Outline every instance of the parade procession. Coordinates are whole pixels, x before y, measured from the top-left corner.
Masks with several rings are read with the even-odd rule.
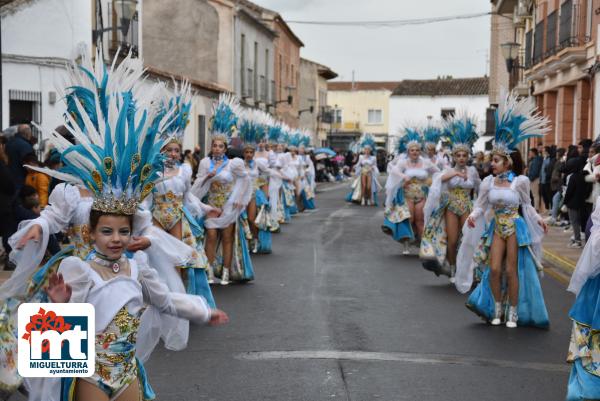
[[[404,19],[381,20],[381,12],[402,15],[408,8],[390,0],[379,8],[358,0],[322,2],[223,0],[0,0],[1,31],[0,112],[0,401],[283,400],[540,400],[600,401],[600,143],[596,81],[600,16],[591,0],[493,0],[482,7],[476,0],[449,2],[427,0]],[[387,29],[421,32],[424,46],[412,47],[414,59],[379,53],[386,63],[374,63],[375,41]],[[421,79],[435,70],[468,75],[477,67],[486,69],[484,77]],[[352,40],[352,56],[315,34]],[[469,46],[479,46],[484,36],[485,63],[469,62]],[[434,59],[421,53],[446,33],[453,46],[439,42]],[[307,54],[326,60],[341,73],[299,55],[305,45]],[[458,30],[462,21],[475,31],[489,29],[492,35],[475,35]],[[355,67],[380,80],[355,80]],[[435,6],[443,16],[416,18]],[[405,36],[396,39],[403,50],[411,48]],[[336,19],[312,18],[336,10]],[[265,6],[280,7],[290,20]],[[400,74],[406,79],[382,81]]]

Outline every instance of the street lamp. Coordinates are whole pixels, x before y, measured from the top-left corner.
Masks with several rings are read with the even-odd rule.
[[[517,68],[521,67],[516,63],[521,45],[515,42],[507,42],[509,43],[504,43],[500,45],[501,49],[502,56],[503,56],[506,62],[507,71],[511,74],[515,67]]]
[[[117,21],[119,26],[103,28],[102,26],[98,29],[92,31],[93,41],[95,44],[99,39],[101,42],[103,33],[113,31],[113,29],[118,29],[121,31],[123,39],[127,36],[132,20],[136,13],[138,0],[112,0],[112,8],[115,12]],[[99,10],[101,14],[103,12]]]

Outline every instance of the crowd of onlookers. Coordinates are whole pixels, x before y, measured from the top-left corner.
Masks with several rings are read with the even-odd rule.
[[[572,233],[571,239],[568,246],[574,248],[581,248],[589,233],[591,222],[590,218],[597,198],[600,194],[600,142],[594,142],[588,139],[567,147],[546,146],[539,144],[528,152],[526,173],[531,183],[531,195],[533,204],[540,214],[544,215],[548,224],[564,227],[564,231]],[[479,172],[482,178],[490,174],[490,155],[479,151],[474,158],[473,164]]]

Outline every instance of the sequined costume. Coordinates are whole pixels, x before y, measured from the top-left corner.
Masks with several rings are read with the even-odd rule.
[[[212,208],[202,203],[190,192],[192,175],[192,168],[185,162],[177,167],[177,173],[172,176],[166,177],[157,184],[151,194],[142,204],[142,208],[151,211],[154,223],[167,232],[180,223],[182,236],[178,248],[182,248],[182,243],[188,246],[183,247],[183,251],[189,247],[193,249],[193,253],[187,262],[176,267],[186,269],[187,283],[187,293],[203,296],[213,309],[216,305],[207,278],[208,261],[203,246],[203,229],[201,220]],[[178,252],[175,248],[171,252]]]
[[[161,312],[199,323],[207,322],[210,317],[210,309],[202,297],[170,292],[168,288],[159,278],[157,271],[148,266],[148,258],[141,252],[137,252],[132,259],[126,259],[127,263],[118,273],[114,273],[106,267],[75,257],[68,257],[62,261],[58,270],[73,290],[69,303],[92,303],[96,312],[96,334],[95,338],[96,356],[96,372],[91,378],[64,379],[61,386],[61,379],[50,379],[44,389],[47,394],[47,400],[56,400],[56,394],[60,394],[61,400],[73,400],[76,380],[84,380],[98,386],[110,398],[118,396],[131,383],[138,377],[142,399],[147,400],[154,399],[154,395],[149,385],[144,370],[140,366],[139,354],[148,352],[141,349],[136,338],[147,336],[148,332],[141,332],[140,319],[147,305],[151,305]]]
[[[477,171],[474,167],[470,166],[465,169],[467,179],[455,176],[443,183],[442,177],[453,172],[455,168],[449,168],[435,175],[432,182],[424,209],[425,223],[422,241],[420,247],[420,257],[425,260],[435,260],[441,266],[446,262],[447,240],[446,226],[445,219],[446,211],[450,211],[459,217],[466,216],[471,213],[473,205],[472,197],[477,193],[481,181]]]
[[[367,175],[371,175],[371,188],[372,192],[369,197],[374,205],[378,205],[378,201],[377,194],[381,188],[381,187],[378,181],[379,173],[377,166],[377,161],[375,155],[368,155],[361,154],[357,163],[354,167],[355,173],[355,178],[352,182],[351,189],[345,200],[349,202],[360,203],[363,198],[362,179],[363,176]]]
[[[252,164],[247,166],[249,176],[253,184],[253,196],[256,203],[257,212],[255,222],[258,229],[258,238],[253,239],[256,243],[256,253],[271,253],[272,247],[271,233],[273,229],[278,227],[278,223],[272,220],[272,215],[270,212],[270,207],[269,200],[267,196],[268,192],[262,190],[268,186],[272,171],[268,166],[268,160],[264,158],[255,158]]]
[[[205,219],[204,224],[207,229],[223,229],[235,223],[232,266],[228,266],[231,270],[231,279],[235,281],[248,281],[254,279],[254,273],[248,247],[246,225],[243,220],[246,216],[245,209],[252,196],[252,184],[243,160],[239,159],[229,159],[225,158],[219,168],[213,159],[207,157],[201,160],[196,180],[192,188],[192,193],[209,205],[222,210],[220,217],[210,217]],[[223,265],[221,242],[218,243],[216,264],[213,266],[215,275],[220,275]],[[210,178],[208,176],[209,172],[214,172],[214,176]]]
[[[592,400],[600,400],[600,262],[600,198],[598,198],[594,211],[591,216],[593,224],[590,235],[581,254],[567,290],[577,295],[574,303],[569,312],[569,317],[572,321],[572,329],[567,361],[572,364],[567,393],[567,401]]]
[[[426,199],[432,175],[440,170],[428,160],[420,157],[415,165],[409,161],[406,157],[397,157],[393,163],[388,167],[388,178],[386,182],[386,197],[383,228],[385,232],[389,233],[395,241],[413,240],[415,238],[410,220],[410,212],[406,203],[407,200],[417,203]]]
[[[508,306],[507,296],[503,295],[502,299],[495,300],[490,287],[490,248],[495,235],[505,239],[512,235],[516,236],[518,247],[517,263],[519,287],[518,320],[520,325],[529,325],[546,328],[550,325],[538,273],[541,268],[541,241],[543,237],[543,230],[540,225],[541,219],[531,204],[529,179],[525,176],[514,177],[508,187],[499,186],[492,175],[483,180],[474,209],[470,216],[476,221],[475,228],[464,227],[463,238],[457,257],[456,287],[462,294],[470,290],[475,276],[480,276],[480,282],[468,298],[467,307],[486,320],[491,320],[495,310],[495,302],[500,302],[504,305],[503,309]]]

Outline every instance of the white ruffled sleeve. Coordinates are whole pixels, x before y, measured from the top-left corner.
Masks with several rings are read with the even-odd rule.
[[[537,263],[539,271],[542,269],[541,261],[543,256],[542,251],[542,243],[544,235],[544,231],[541,223],[543,219],[537,212],[531,203],[530,190],[530,182],[527,176],[522,175],[515,178],[514,186],[519,194],[523,216],[528,228],[531,240],[531,248]]]
[[[385,207],[391,207],[394,199],[399,188],[403,185],[406,178],[404,174],[405,166],[404,160],[400,160],[390,171],[385,185],[386,194]]]
[[[160,312],[183,318],[196,323],[205,323],[210,320],[211,312],[205,300],[199,296],[188,294],[171,292],[167,286],[160,280],[157,271],[149,267],[147,262],[147,258],[142,252],[137,252],[134,257],[137,263],[139,270],[139,280],[142,286],[142,290],[145,301],[151,305],[155,306]]]
[[[90,277],[89,271],[90,267],[83,261],[79,258],[75,257],[66,257],[60,264],[58,271],[63,276],[64,282],[70,286],[72,291],[71,294],[70,303],[84,303],[87,301],[89,292],[93,285],[93,281]]]
[[[433,212],[440,204],[441,199],[441,195],[443,191],[447,191],[447,183],[442,182],[442,177],[450,170],[446,169],[433,175],[432,180],[432,184],[429,189],[425,204],[423,209],[424,217],[424,225],[427,226],[430,217]]]
[[[471,288],[473,280],[473,272],[475,267],[474,254],[484,233],[486,225],[485,214],[489,206],[488,196],[494,177],[490,176],[484,179],[481,185],[478,197],[475,203],[474,209],[470,216],[475,220],[475,227],[470,228],[467,221],[462,228],[462,238],[460,247],[457,254],[456,276],[455,277],[456,281],[455,285],[458,291],[462,293],[468,292]]]
[[[433,175],[440,172],[441,170],[437,165],[433,163],[429,160],[425,159],[424,162],[425,167],[429,174],[432,175]]]
[[[597,276],[600,272],[600,196],[596,200],[596,205],[591,217],[593,224],[591,231],[590,238],[588,239],[576,266],[574,273],[573,273],[567,290],[577,295],[578,295],[581,289],[589,278]]]
[[[206,157],[207,158],[203,158],[199,164],[199,166],[195,181],[191,188],[191,192],[200,200],[204,198],[208,192],[210,185],[212,179],[206,179],[209,173],[210,167],[210,159]]]

